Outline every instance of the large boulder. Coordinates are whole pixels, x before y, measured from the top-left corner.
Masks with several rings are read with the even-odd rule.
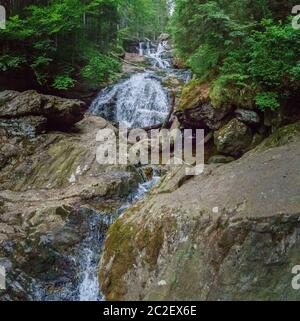
[[[219,106],[212,104],[209,94],[210,89],[207,84],[203,84],[196,80],[193,80],[183,89],[181,97],[175,113],[179,120],[186,128],[195,127],[200,128],[207,127],[214,130],[218,129],[222,126],[224,117],[229,114],[233,107],[228,104],[223,104]]]
[[[23,136],[33,136],[47,129],[67,129],[74,124],[83,119],[83,115],[85,110],[85,105],[82,101],[62,98],[54,96],[40,94],[35,91],[28,91],[21,93],[13,91],[4,91],[0,93],[0,128],[5,128],[9,134],[21,135],[23,131]]]
[[[252,125],[258,125],[260,122],[260,118],[258,114],[255,111],[243,109],[238,108],[240,109],[235,110],[236,118],[241,121],[247,124]]]
[[[300,136],[295,134],[288,144],[268,149],[247,154],[237,161],[228,164],[207,166],[203,175],[184,180],[184,170],[177,168],[166,176],[150,196],[130,209],[111,226],[105,245],[99,276],[102,290],[107,300],[290,300],[300,300],[300,292],[293,289],[291,282],[293,278],[292,268],[300,263],[300,184],[299,175],[300,153]]]
[[[170,39],[170,35],[167,33],[164,33],[160,34],[160,35],[158,39],[159,42],[164,41],[168,41]]]
[[[245,152],[249,147],[251,143],[253,138],[251,129],[247,125],[240,121],[236,119],[232,119],[230,122],[214,133],[214,141],[217,148],[218,152],[228,155],[239,156]]]

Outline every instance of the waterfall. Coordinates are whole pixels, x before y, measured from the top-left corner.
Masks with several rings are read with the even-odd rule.
[[[101,258],[103,245],[109,228],[112,223],[130,207],[139,200],[155,186],[159,179],[159,176],[154,176],[151,180],[140,184],[136,191],[134,192],[125,199],[123,205],[112,213],[99,212],[92,210],[83,208],[80,210],[86,212],[87,218],[88,230],[84,239],[73,248],[68,250],[72,251],[68,257],[68,266],[73,273],[65,277],[65,271],[61,271],[62,273],[61,280],[58,280],[59,287],[59,291],[52,291],[51,287],[53,284],[46,281],[33,280],[31,287],[34,301],[102,301],[103,299],[100,292],[100,288],[98,279],[99,263]]]
[[[121,122],[132,128],[140,128],[150,126],[164,122],[169,111],[170,103],[168,96],[168,92],[164,89],[161,83],[161,78],[151,71],[137,73],[132,75],[127,79],[119,81],[117,84],[110,86],[101,91],[91,105],[89,110],[92,114],[104,117],[106,119],[115,122]],[[104,243],[109,226],[121,215],[136,202],[143,198],[144,195],[153,188],[159,180],[159,176],[154,176],[151,180],[140,184],[137,190],[127,198],[121,206],[112,214],[95,212],[89,219],[89,232],[76,249],[74,256],[78,273],[76,283],[64,289],[59,298],[65,300],[96,301],[103,300],[99,292],[98,273],[99,263],[102,253],[102,247]],[[151,46],[150,42],[144,43],[140,41],[139,48],[139,55],[146,55],[152,64],[154,66],[165,70],[168,75],[174,75],[179,79],[187,81],[191,72],[172,70],[170,62],[164,57],[168,44],[167,42],[161,42],[158,46],[156,52],[151,52]],[[57,299],[56,295],[45,297],[50,300]]]
[[[142,56],[144,55],[143,44],[143,42],[140,42],[139,45],[139,55]]]
[[[164,42],[160,42],[158,46],[157,51],[153,53],[150,53],[148,56],[154,67],[157,67],[161,69],[166,69],[171,68],[171,64],[168,59],[163,58],[163,55],[166,51],[166,49],[168,45],[168,41],[162,41]]]
[[[99,263],[101,255],[101,243],[103,244],[105,237],[105,233],[101,232],[99,230],[99,215],[97,220],[94,219],[91,223],[92,227],[90,235],[88,236],[83,244],[84,245],[78,253],[78,257],[80,257],[82,274],[81,277],[81,282],[78,286],[79,292],[79,301],[98,301],[102,300],[99,288],[98,275]],[[105,232],[106,232],[108,228],[115,220],[118,217],[128,208],[143,197],[148,192],[155,186],[159,179],[159,176],[154,176],[150,181],[140,184],[136,192],[130,195],[127,201],[116,211],[115,215],[104,215],[101,220],[101,224],[106,226]]]
[[[134,74],[129,79],[102,91],[94,101],[90,108],[90,112],[95,115],[101,116],[109,120],[116,122],[122,122],[131,128],[140,128],[150,126],[161,123],[165,120],[169,110],[169,101],[167,93],[163,88],[160,82],[153,73],[146,72],[144,73]]]

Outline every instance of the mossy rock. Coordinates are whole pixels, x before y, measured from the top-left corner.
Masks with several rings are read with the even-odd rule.
[[[216,130],[222,126],[227,115],[231,112],[232,108],[230,105],[224,105],[216,106],[212,104],[209,97],[210,86],[208,83],[204,83],[198,80],[192,80],[189,84],[184,87],[181,95],[180,100],[175,113],[179,121],[184,127],[189,128],[193,127],[197,128],[201,128],[208,127],[209,129]]]
[[[208,97],[209,90],[209,86],[206,84],[198,80],[192,80],[184,87],[182,93],[179,104],[177,108],[178,111],[182,111],[195,108],[202,104],[210,102],[209,101],[209,95]]]
[[[218,151],[223,154],[233,156],[238,156],[245,152],[249,147],[252,141],[253,136],[250,128],[245,124],[236,119],[233,119],[226,125],[219,130],[214,133],[214,141]]]
[[[209,97],[213,106],[219,108],[226,106],[231,106],[240,107],[248,109],[254,109],[254,92],[249,88],[244,88],[242,89],[233,84],[232,82],[225,78],[221,77],[213,83],[210,88],[209,93]]]
[[[282,146],[288,143],[298,141],[300,138],[300,122],[295,123],[291,124],[285,126],[278,129],[271,135],[267,138],[258,146],[252,151],[254,152],[259,152],[272,148]]]

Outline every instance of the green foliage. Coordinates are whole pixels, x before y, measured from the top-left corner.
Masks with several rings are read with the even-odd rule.
[[[2,71],[4,72],[11,69],[17,69],[25,62],[25,58],[21,56],[6,55],[2,55],[1,57],[0,55],[0,71]]]
[[[89,5],[94,4],[95,16],[103,10],[104,2],[97,0],[86,3],[79,0],[66,0],[64,1],[54,0],[42,5],[30,5],[18,11],[18,15],[11,16],[8,20],[6,30],[1,31],[0,36],[1,41],[5,44],[2,57],[19,55],[23,57],[22,61],[15,65],[18,67],[22,64],[26,69],[30,68],[35,76],[38,83],[42,85],[52,84],[53,88],[64,89],[69,88],[72,84],[69,78],[65,75],[64,71],[65,65],[78,65],[82,64],[82,58],[85,47],[90,47],[96,45],[91,42],[92,37],[85,37],[86,25],[83,21],[83,15],[88,14]],[[111,3],[115,1],[107,1]],[[104,22],[108,23],[108,19]]]
[[[185,60],[199,78],[214,83],[210,92],[218,105],[231,100],[232,105],[237,103],[248,107],[250,101],[254,102],[262,109],[276,109],[281,101],[293,96],[300,88],[300,31],[292,28],[290,19],[288,15],[293,2],[289,1],[247,0],[243,1],[233,0],[198,1],[188,0],[176,0],[176,11],[171,21],[170,27],[177,50],[177,55]],[[286,9],[286,15],[281,11]],[[237,99],[239,95],[242,99]]]
[[[20,68],[31,70],[39,84],[64,89],[72,86],[71,78],[76,78],[83,67],[82,72],[90,82],[99,84],[104,83],[112,79],[119,65],[110,57],[110,53],[123,54],[123,40],[138,37],[153,37],[165,28],[167,16],[167,0],[63,0],[37,1],[20,0],[10,3],[8,19],[5,30],[0,30],[0,71],[11,71]],[[66,66],[73,68],[71,73],[65,71]],[[90,52],[98,53],[90,57]]]
[[[204,44],[199,47],[190,57],[187,61],[188,64],[197,75],[201,75],[201,78],[205,78],[209,76],[210,70],[211,72],[212,68],[216,66],[219,60],[219,53],[215,48],[208,45],[209,44]]]
[[[71,76],[65,75],[58,75],[54,80],[52,87],[59,90],[66,90],[75,86],[75,80],[70,77]]]
[[[168,18],[168,14],[167,7],[168,0],[124,0],[121,6],[120,15],[121,17],[120,22],[122,35],[124,39],[133,37],[142,38],[147,37],[153,39],[165,30],[165,28]]]
[[[258,94],[257,94],[255,99],[257,107],[262,110],[270,109],[272,110],[276,110],[280,105],[278,98],[279,98],[278,94],[273,92],[263,92]]]
[[[103,55],[99,54],[94,56],[90,59],[88,64],[82,69],[82,73],[83,77],[87,79],[90,83],[94,85],[98,85],[104,82],[109,82],[114,80],[115,74],[120,68],[120,63],[116,59]]]

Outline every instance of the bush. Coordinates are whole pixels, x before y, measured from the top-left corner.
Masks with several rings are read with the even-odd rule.
[[[90,84],[95,85],[100,85],[114,80],[118,71],[119,71],[121,66],[118,60],[102,54],[98,54],[90,58],[89,63],[83,68],[81,72],[83,76]]]
[[[65,75],[58,75],[54,80],[52,87],[59,90],[66,90],[75,86],[75,80],[70,77],[71,76]]]
[[[257,107],[261,110],[263,111],[267,109],[274,110],[275,110],[280,107],[279,99],[278,101],[279,96],[277,93],[271,92],[263,92],[258,94],[257,94],[255,99]]]

